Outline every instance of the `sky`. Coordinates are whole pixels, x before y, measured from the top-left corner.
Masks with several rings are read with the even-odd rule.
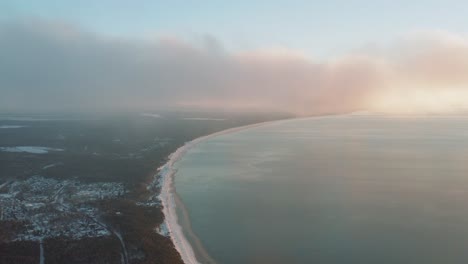
[[[0,111],[33,110],[55,111],[88,109],[103,110],[154,110],[164,107],[251,109],[292,112],[299,114],[335,113],[365,111],[413,113],[465,112],[468,107],[468,28],[468,1],[380,1],[376,0],[342,1],[259,1],[153,1],[147,0],[133,1],[115,0],[49,1],[1,0],[0,5],[0,90]]]
[[[0,17],[7,19],[34,17],[63,20],[81,26],[87,30],[123,36],[140,37],[151,34],[176,36],[184,39],[195,40],[205,34],[211,35],[223,41],[223,44],[233,51],[278,47],[298,49],[314,58],[321,58],[339,55],[364,45],[371,45],[388,41],[412,31],[427,30],[443,30],[466,33],[468,29],[468,22],[465,17],[468,12],[468,2],[459,0],[438,1],[372,0],[345,1],[341,0],[320,1],[300,0],[274,0],[264,1],[241,0],[237,1],[191,0],[175,0],[169,1],[147,0],[128,1],[124,0],[83,0],[79,1],[33,0],[1,0],[0,5]]]

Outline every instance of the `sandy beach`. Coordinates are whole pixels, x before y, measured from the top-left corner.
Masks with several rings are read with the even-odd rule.
[[[272,121],[259,123],[238,127],[228,129],[218,132],[197,138],[185,144],[170,155],[167,163],[160,167],[158,174],[160,178],[161,190],[159,197],[163,206],[163,213],[165,217],[164,225],[165,225],[172,241],[173,241],[175,247],[180,254],[183,261],[187,264],[195,264],[199,263],[192,247],[183,233],[182,227],[178,222],[178,218],[176,209],[177,203],[177,199],[174,187],[174,179],[176,172],[175,163],[181,159],[185,153],[198,144],[203,141],[218,136],[260,126],[283,121],[285,120],[280,120],[276,121]]]

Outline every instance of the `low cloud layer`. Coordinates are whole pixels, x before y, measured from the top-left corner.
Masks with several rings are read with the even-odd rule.
[[[68,110],[149,110],[170,107],[191,107],[283,111],[301,114],[342,113],[363,110],[382,112],[464,112],[468,107],[468,40],[462,37],[438,32],[410,35],[385,48],[360,51],[346,56],[325,61],[313,61],[297,52],[288,50],[264,50],[232,54],[225,51],[215,38],[206,37],[203,45],[193,45],[177,39],[123,39],[87,32],[68,24],[35,20],[24,22],[4,22],[0,24],[0,110],[6,111],[27,110],[41,111]]]

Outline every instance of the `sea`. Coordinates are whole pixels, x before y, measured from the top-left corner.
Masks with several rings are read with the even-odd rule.
[[[178,200],[177,211],[179,222],[200,263],[240,264],[261,263],[378,264],[395,263],[468,263],[468,116],[408,116],[344,115],[307,118],[282,121],[217,136],[201,142],[187,152],[175,165],[176,169],[174,184]]]

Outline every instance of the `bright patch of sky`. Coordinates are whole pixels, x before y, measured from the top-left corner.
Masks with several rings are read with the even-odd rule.
[[[253,1],[249,0],[227,1],[197,1],[193,0],[183,1],[179,0],[167,1],[141,0],[137,1],[111,0],[54,1],[50,0],[8,0],[0,2],[0,19],[11,19],[35,17],[61,20],[76,24],[88,30],[128,37],[173,36],[195,42],[207,34],[219,39],[228,50],[237,51],[267,48],[287,48],[300,50],[312,57],[322,57],[338,56],[359,47],[383,43],[411,31],[440,29],[464,34],[467,30],[468,24],[466,17],[468,10],[468,2],[459,0],[438,1],[430,0],[409,1],[399,0],[390,1],[374,0],[343,1],[337,0],[323,1],[287,0]]]

